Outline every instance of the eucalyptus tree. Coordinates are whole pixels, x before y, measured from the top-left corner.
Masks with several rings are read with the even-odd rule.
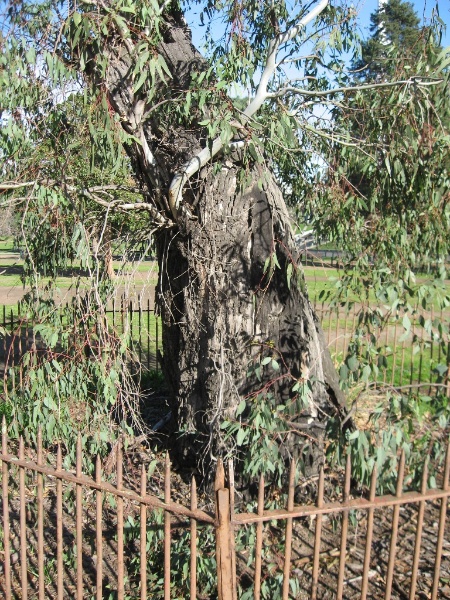
[[[319,2],[209,2],[182,6],[171,0],[85,0],[67,4],[48,2],[14,2],[7,6],[2,43],[3,80],[2,89],[3,118],[7,123],[3,145],[7,178],[2,190],[50,190],[54,211],[66,202],[68,187],[79,194],[87,193],[81,182],[47,181],[44,162],[33,163],[37,137],[41,136],[67,88],[85,101],[94,165],[112,157],[117,169],[128,156],[140,196],[128,201],[87,191],[110,214],[117,212],[145,215],[143,226],[155,234],[159,268],[157,299],[162,320],[164,355],[161,360],[181,438],[178,447],[185,458],[210,459],[230,449],[220,425],[238,415],[245,423],[246,409],[258,395],[271,393],[289,425],[278,440],[288,448],[297,445],[299,431],[320,444],[326,419],[342,414],[343,400],[324,337],[308,298],[289,213],[279,183],[292,198],[321,166],[323,144],[339,142],[352,149],[360,144],[345,128],[335,129],[328,108],[345,102],[350,79],[339,54],[352,52],[354,10]],[[182,9],[200,10],[201,22],[207,21],[207,59],[194,46]],[[420,87],[425,96],[435,73],[402,81],[403,96],[412,100],[411,90]]]

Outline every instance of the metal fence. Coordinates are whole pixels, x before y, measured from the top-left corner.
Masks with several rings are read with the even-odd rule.
[[[364,307],[355,303],[350,308],[343,306],[333,307],[322,303],[315,306],[316,313],[321,323],[330,352],[337,366],[342,365],[351,353],[356,351],[356,357],[376,367],[370,374],[371,381],[396,387],[426,383],[442,384],[449,380],[450,373],[450,338],[448,326],[450,319],[450,311],[436,310],[425,310],[417,307],[411,311],[397,310],[393,311],[383,306]]]
[[[61,449],[44,453],[39,436],[36,451],[10,440],[3,422],[1,461],[2,491],[1,521],[2,567],[0,586],[5,598],[78,598],[153,598],[217,598],[224,600],[243,598],[338,598],[449,598],[450,540],[447,524],[450,460],[449,450],[437,487],[429,489],[426,460],[420,490],[404,490],[408,472],[404,454],[399,461],[396,491],[391,495],[376,496],[377,470],[373,471],[370,489],[366,494],[352,487],[350,457],[340,481],[343,493],[337,494],[332,472],[319,471],[316,502],[295,504],[295,496],[312,481],[296,481],[294,463],[289,470],[286,508],[265,509],[265,493],[270,487],[261,476],[257,502],[250,510],[235,490],[233,469],[230,463],[227,478],[221,461],[217,467],[214,496],[204,509],[199,508],[194,478],[190,487],[190,501],[174,502],[174,494],[187,498],[173,483],[168,458],[159,476],[147,479],[147,468],[140,467],[138,482],[123,484],[128,462],[119,442],[114,452],[114,473],[97,458],[94,477],[82,473],[82,445],[79,437],[74,468],[64,468]],[[156,550],[151,542],[156,528],[160,532],[161,549]],[[206,558],[216,567],[204,584]],[[132,523],[135,535],[131,542],[127,526]]]
[[[149,298],[143,298],[138,295],[134,300],[130,300],[124,295],[117,300],[113,299],[107,307],[105,313],[111,328],[118,335],[122,335],[127,331],[131,351],[139,365],[148,371],[159,372],[160,368],[158,357],[162,350],[160,318],[156,315]],[[46,350],[45,343],[37,331],[41,322],[45,322],[45,317],[30,319],[25,308],[20,305],[12,307],[0,307],[0,370],[6,386],[6,380],[9,374],[9,385],[13,387],[20,386],[23,379],[24,371],[23,356],[30,350],[44,354]],[[58,307],[61,322],[64,322],[64,313],[68,305]],[[92,316],[93,328],[96,320]]]
[[[323,304],[316,304],[315,309],[323,328],[328,346],[338,368],[344,363],[352,346],[357,348],[357,352],[365,355],[364,361],[372,363],[376,368],[371,371],[371,381],[396,387],[408,385],[435,384],[442,385],[450,380],[450,337],[448,327],[450,312],[416,309],[412,312],[390,311],[384,307],[371,307],[370,323],[367,322],[368,308],[354,303],[350,310],[346,307],[333,307]],[[158,355],[162,351],[161,324],[148,298],[144,300],[139,295],[132,301],[123,296],[117,301],[111,302],[106,311],[111,327],[120,335],[128,331],[132,351],[141,365],[149,371],[159,371]],[[25,351],[36,345],[35,327],[38,321],[29,322],[20,305],[15,309],[3,306],[0,310],[0,325],[3,329],[3,338],[0,342],[0,364],[3,363],[4,374],[9,367],[17,367],[19,372],[14,381],[21,381],[22,357]],[[406,323],[410,329],[405,330]]]

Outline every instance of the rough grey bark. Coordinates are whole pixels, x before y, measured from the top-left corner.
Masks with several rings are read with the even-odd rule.
[[[242,191],[237,184],[240,162],[237,156],[226,160],[218,173],[212,166],[204,168],[184,192],[183,207],[178,222],[158,234],[157,241],[159,267],[158,302],[163,324],[164,355],[162,365],[170,390],[172,406],[181,435],[177,446],[184,460],[209,461],[227,449],[219,431],[224,418],[232,417],[241,398],[255,393],[260,389],[271,390],[284,401],[293,396],[291,389],[295,379],[303,378],[311,380],[312,392],[308,408],[294,418],[312,426],[308,434],[321,438],[327,415],[340,410],[342,399],[334,369],[320,328],[308,298],[302,277],[292,277],[292,286],[288,287],[287,268],[291,262],[296,270],[299,262],[286,207],[274,177],[266,172],[262,179],[261,165],[255,164],[251,172],[252,185]],[[123,127],[144,142],[129,149],[137,178],[157,209],[168,218],[167,193],[173,174],[206,143],[201,127],[185,128],[156,120],[145,100],[133,94],[132,69],[133,57],[123,43],[110,43],[110,65],[104,82],[112,106],[121,117]],[[203,60],[192,45],[185,27],[175,18],[168,28],[159,49],[171,70],[172,79],[161,86],[158,101],[178,97],[189,85],[191,71],[204,68]],[[246,375],[251,363],[270,354],[280,358],[281,369],[275,376],[268,371],[262,383]],[[275,251],[280,266],[270,276],[264,269],[265,260]],[[156,162],[150,165],[146,143]],[[258,180],[265,181],[261,190],[257,184]]]
[[[312,425],[309,434],[321,439],[326,416],[337,411],[342,399],[333,365],[319,325],[307,296],[301,275],[299,285],[294,274],[289,290],[287,275],[287,264],[299,265],[288,214],[281,193],[272,177],[260,192],[256,182],[258,174],[255,167],[255,183],[242,194],[237,187],[236,164],[222,168],[220,174],[206,173],[195,213],[196,219],[186,219],[181,228],[164,236],[159,245],[160,268],[159,299],[163,318],[164,370],[170,386],[178,423],[184,430],[181,447],[186,455],[199,456],[207,450],[211,457],[226,449],[220,435],[220,424],[226,418],[231,418],[241,398],[261,390],[274,392],[278,398],[277,404],[288,403],[295,379],[308,378],[312,384],[312,396],[308,408],[292,418]],[[262,383],[246,375],[250,365],[268,355],[279,359],[280,371],[275,372],[267,368]],[[265,259],[275,250],[280,265],[270,277],[264,270]]]

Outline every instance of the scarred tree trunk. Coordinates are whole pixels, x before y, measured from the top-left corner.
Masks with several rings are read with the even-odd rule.
[[[295,395],[290,391],[296,380],[303,379],[311,383],[310,405],[293,419],[312,426],[308,433],[320,441],[326,416],[336,411],[342,402],[334,368],[320,328],[307,295],[294,241],[290,221],[281,193],[272,177],[260,192],[257,182],[261,174],[254,168],[254,184],[243,192],[238,190],[236,172],[240,165],[229,165],[214,176],[211,170],[204,175],[194,219],[186,218],[178,230],[159,239],[160,268],[159,299],[163,320],[164,370],[169,382],[178,424],[183,431],[181,447],[186,454],[198,457],[207,450],[211,457],[226,449],[220,434],[220,425],[224,419],[231,419],[240,400],[261,390],[275,392],[278,404],[287,404]],[[266,356],[273,356],[281,366],[279,372],[266,368],[261,382],[248,374],[249,368]],[[266,259],[275,252],[279,268],[264,270]],[[292,278],[288,283],[288,265],[292,265]]]
[[[157,240],[159,266],[158,305],[162,317],[164,354],[162,365],[170,390],[172,407],[181,436],[177,446],[184,460],[208,461],[227,449],[219,428],[225,418],[232,418],[240,400],[263,389],[273,391],[284,402],[295,395],[291,390],[295,380],[309,381],[311,389],[307,407],[292,419],[311,426],[307,436],[322,439],[323,424],[329,414],[339,410],[343,403],[336,375],[319,325],[307,296],[287,209],[275,179],[256,162],[251,171],[252,184],[243,190],[238,186],[239,156],[225,160],[219,172],[206,166],[184,192],[182,206],[175,224],[160,231]],[[162,124],[153,118],[144,98],[133,94],[133,56],[129,46],[115,40],[111,45],[110,64],[102,83],[107,89],[110,104],[121,117],[123,127],[142,142],[129,148],[136,176],[160,215],[169,216],[167,194],[172,176],[206,144],[202,127],[186,128]],[[172,74],[172,79],[163,85],[156,102],[180,96],[189,86],[192,71],[204,69],[204,61],[192,45],[187,31],[178,17],[174,17],[159,48]],[[247,375],[249,368],[264,356],[273,356],[282,367],[276,372],[265,369],[262,381]],[[273,268],[263,268],[271,255]]]

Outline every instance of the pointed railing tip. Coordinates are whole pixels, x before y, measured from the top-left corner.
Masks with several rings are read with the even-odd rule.
[[[1,442],[2,450],[3,454],[7,454],[8,439],[7,434],[7,426],[6,419],[5,415],[3,415],[2,424],[2,444]]]
[[[62,469],[62,452],[61,445],[62,444],[58,443],[57,448],[57,455],[56,470],[59,471]]]
[[[216,473],[215,482],[215,491],[219,491],[217,490],[222,489],[225,487],[225,473],[223,461],[220,457],[217,461]]]
[[[78,432],[76,448],[76,472],[77,476],[81,476],[82,472],[82,441],[81,432]]]
[[[145,497],[147,489],[147,472],[144,464],[143,462],[141,466],[140,485],[140,493],[141,497]]]

